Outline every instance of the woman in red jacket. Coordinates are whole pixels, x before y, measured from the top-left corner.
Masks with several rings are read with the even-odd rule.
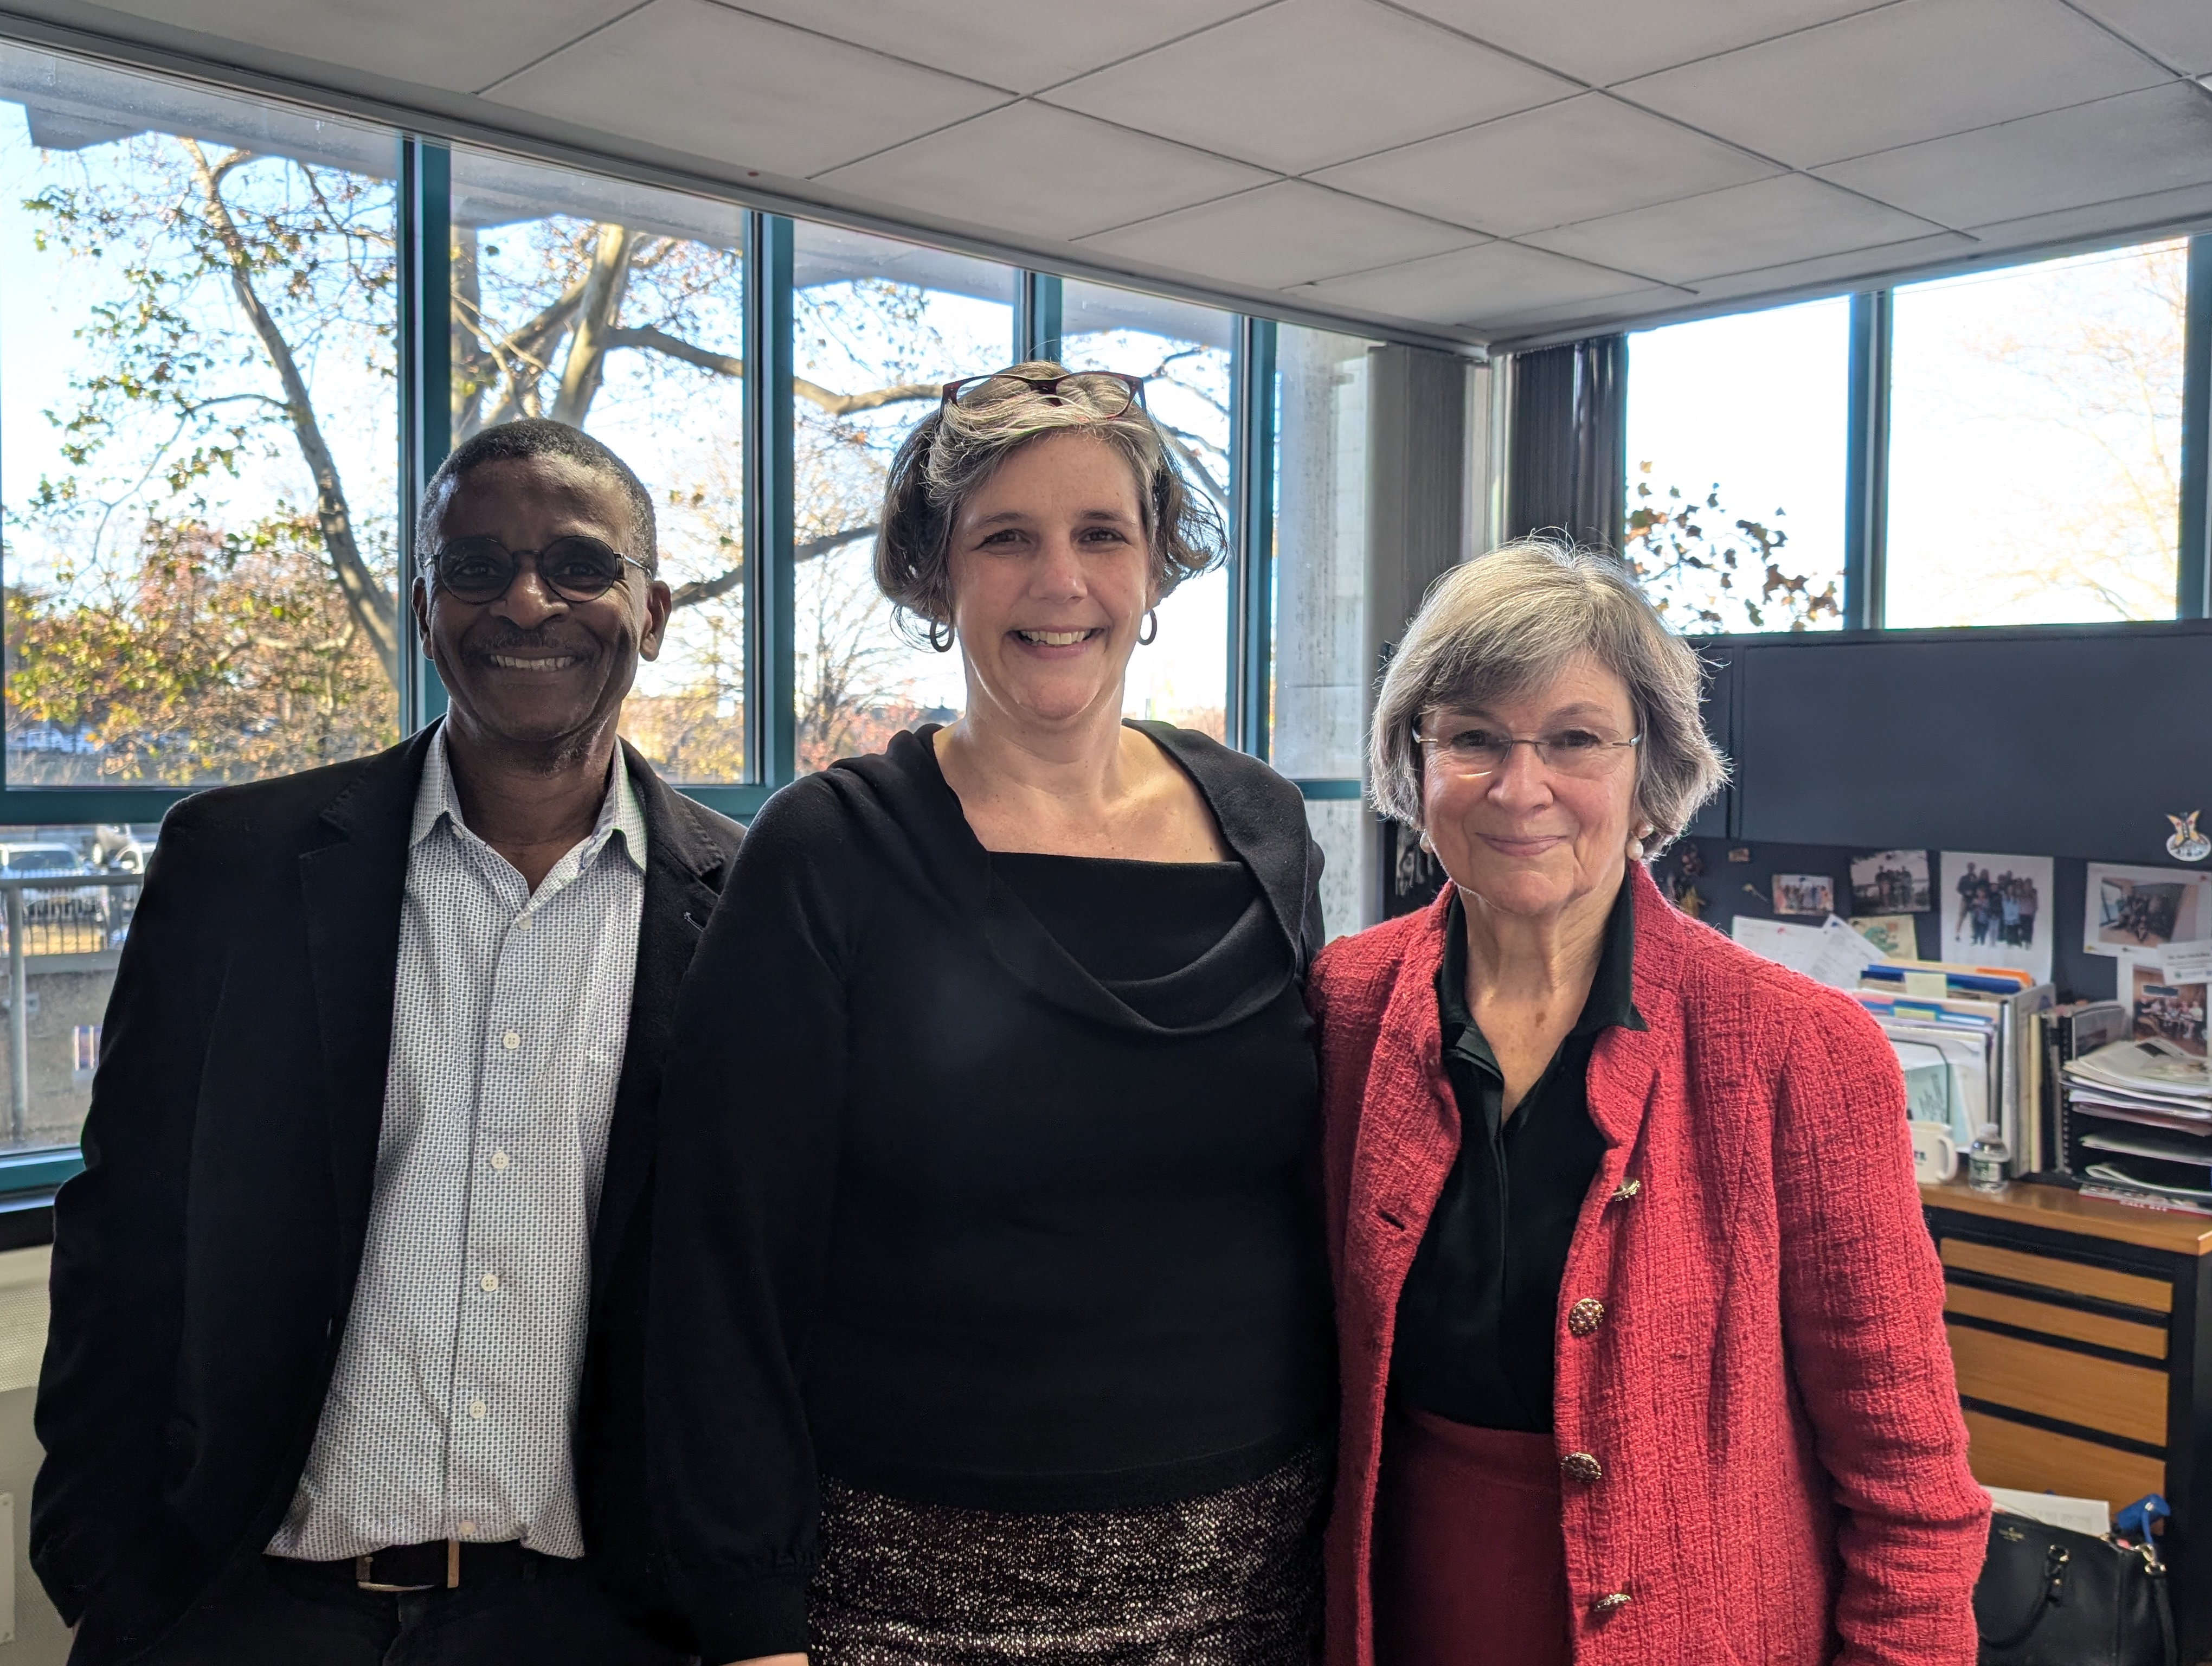
[[[1679,1666],[1683,1663],[1972,1666],[1977,1646],[1970,1599],[1987,1534],[1987,1499],[1972,1481],[1942,1322],[1941,1271],[1918,1211],[1897,1063],[1874,1022],[1849,998],[1752,956],[1666,904],[1642,860],[1682,829],[1724,773],[1698,722],[1699,665],[1610,559],[1534,542],[1504,548],[1453,571],[1431,591],[1385,677],[1371,737],[1372,789],[1382,811],[1418,829],[1451,880],[1432,908],[1330,945],[1310,984],[1320,1030],[1345,1418],[1328,1597],[1330,1666]]]

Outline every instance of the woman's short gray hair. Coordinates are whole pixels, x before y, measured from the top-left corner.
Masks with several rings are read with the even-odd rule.
[[[1134,476],[1152,550],[1155,594],[1163,599],[1185,579],[1200,574],[1226,556],[1222,521],[1211,503],[1190,488],[1176,465],[1164,433],[1139,400],[1117,410],[1075,386],[1050,395],[1010,382],[1003,394],[994,386],[940,407],[921,422],[902,443],[890,465],[874,562],[878,583],[903,623],[949,623],[953,614],[948,560],[951,528],[960,506],[1017,451],[1054,432],[1078,432],[1094,436],[1121,455]],[[1040,361],[1019,363],[1000,374],[1006,378],[1051,378],[1067,374],[1059,363]]]
[[[1437,708],[1481,708],[1547,684],[1576,654],[1586,651],[1625,683],[1643,740],[1638,751],[1637,808],[1656,830],[1644,843],[1653,852],[1677,836],[1727,777],[1727,765],[1705,733],[1699,712],[1704,667],[1692,648],[1668,630],[1620,561],[1602,553],[1535,538],[1509,544],[1449,571],[1431,587],[1382,677],[1370,739],[1370,791],[1378,810],[1413,827],[1422,823],[1421,755],[1415,737],[1425,714]]]

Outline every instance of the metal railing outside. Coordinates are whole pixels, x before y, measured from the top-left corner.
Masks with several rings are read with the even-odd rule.
[[[30,1100],[28,1049],[28,959],[33,957],[100,953],[119,947],[136,908],[143,874],[133,873],[0,874],[0,907],[4,907],[4,935],[8,962],[8,1013],[10,1073],[9,1128],[12,1140],[19,1144],[25,1137]]]

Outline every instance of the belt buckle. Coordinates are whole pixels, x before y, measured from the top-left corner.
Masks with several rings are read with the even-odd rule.
[[[438,1588],[435,1584],[404,1584],[375,1582],[373,1578],[373,1566],[376,1552],[356,1556],[354,1560],[355,1583],[357,1590],[379,1594],[401,1594],[416,1593]],[[447,1577],[443,1588],[456,1589],[459,1586],[460,1541],[449,1537],[447,1541]]]

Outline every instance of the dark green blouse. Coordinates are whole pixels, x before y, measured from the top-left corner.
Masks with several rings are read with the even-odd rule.
[[[1467,941],[1463,905],[1456,894],[1449,906],[1443,957],[1437,980],[1443,1061],[1462,1120],[1462,1141],[1400,1296],[1391,1364],[1390,1390],[1403,1404],[1464,1424],[1507,1430],[1547,1432],[1553,1426],[1555,1310],[1576,1221],[1605,1146],[1587,1110],[1587,1067],[1596,1038],[1607,1026],[1645,1027],[1632,1002],[1634,913],[1632,887],[1624,881],[1608,920],[1601,960],[1580,1018],[1543,1073],[1509,1118],[1503,1116],[1503,1075],[1466,1002]]]

